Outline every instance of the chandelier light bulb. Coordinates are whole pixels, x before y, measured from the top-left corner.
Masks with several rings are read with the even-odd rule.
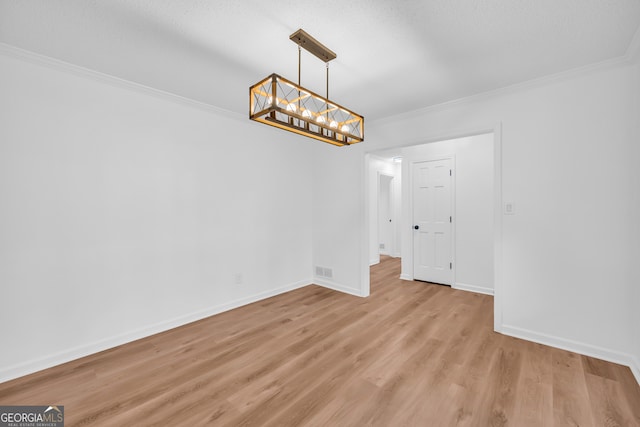
[[[345,125],[342,126],[341,131],[345,133],[349,133],[350,131],[350,130],[349,126],[345,124]]]
[[[330,127],[335,129],[336,128],[338,127],[338,123],[334,120],[333,119],[330,123]]]
[[[318,123],[322,123],[326,122],[326,120],[324,116],[320,115],[316,120]]]
[[[292,103],[289,103],[286,108],[287,111],[290,111],[295,112],[296,110],[296,105]]]
[[[304,109],[306,110],[303,110],[302,115],[304,117],[310,117],[312,116],[310,111],[308,109]]]

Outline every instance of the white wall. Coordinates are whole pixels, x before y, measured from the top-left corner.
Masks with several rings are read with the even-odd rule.
[[[493,208],[493,134],[485,134],[403,148],[402,155],[405,166],[403,173],[403,182],[410,183],[411,163],[450,155],[454,158],[455,184],[454,222],[455,250],[454,254],[455,276],[454,288],[493,294],[493,265],[494,261],[493,252],[494,225]],[[402,206],[405,215],[401,234],[403,243],[402,277],[413,279],[413,243],[411,189],[406,184],[403,188]]]
[[[632,332],[635,344],[633,370],[637,380],[640,384],[640,269],[637,264],[640,259],[640,221],[637,220],[640,218],[640,169],[638,166],[638,159],[640,159],[640,120],[636,119],[640,116],[640,55],[636,55],[635,70],[635,118],[636,116],[635,142],[632,146],[634,151],[627,159],[630,169],[635,172],[632,185],[633,209],[631,213],[631,218],[633,218],[632,227],[633,232],[629,234],[633,246],[633,250],[629,252],[629,258],[628,262],[631,267],[631,281],[635,294],[631,299],[631,305],[630,310],[635,315],[632,326]]]
[[[312,141],[185,102],[101,77],[70,67],[46,64],[39,59],[4,48],[0,54],[0,285],[1,289],[0,332],[3,344],[0,354],[0,380],[14,377],[311,282],[312,214]],[[242,284],[236,284],[237,274],[242,274]]]
[[[333,269],[333,277],[331,281],[314,277],[314,282],[355,295],[368,296],[369,253],[368,244],[363,247],[360,240],[368,238],[369,233],[368,212],[365,196],[365,176],[369,171],[362,152],[356,146],[340,147],[316,143],[313,148],[314,163],[313,168],[313,265],[327,267]],[[366,290],[361,287],[362,279],[367,281]]]
[[[401,204],[401,190],[402,186],[401,167],[401,163],[396,163],[389,159],[380,158],[373,155],[368,158],[368,170],[369,176],[368,180],[369,204],[369,264],[372,265],[380,262],[378,219],[379,176],[381,174],[393,177],[392,186],[392,209],[393,229],[392,256],[400,257],[400,247],[399,224]]]
[[[633,110],[632,91],[635,68],[622,60],[416,112],[375,123],[368,123],[366,143],[340,150],[317,147],[315,168],[330,173],[330,180],[314,179],[316,199],[313,204],[324,212],[340,211],[340,216],[318,215],[314,222],[314,235],[323,235],[314,241],[314,258],[335,266],[344,287],[366,294],[368,289],[367,257],[357,253],[367,231],[357,228],[357,222],[367,217],[362,196],[364,153],[396,146],[405,146],[456,136],[501,124],[501,179],[497,184],[505,199],[517,204],[517,215],[502,217],[501,271],[496,270],[496,289],[501,328],[504,332],[625,363],[634,350],[634,319],[628,302],[634,292],[628,255],[632,250],[628,232],[638,218],[632,216],[632,194],[640,190],[632,183],[631,156],[636,154],[632,130],[637,124],[638,112]]]

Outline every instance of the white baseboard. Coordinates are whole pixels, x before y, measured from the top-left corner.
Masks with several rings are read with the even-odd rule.
[[[314,284],[330,289],[341,292],[360,297],[365,297],[368,295],[363,295],[361,290],[346,286],[326,279],[314,278]]]
[[[632,357],[631,362],[629,366],[635,378],[639,385],[640,385],[640,360],[636,357]]]
[[[369,262],[369,266],[371,266],[376,265],[380,263],[380,258],[378,257],[379,258],[370,259]],[[391,255],[393,254],[388,254],[388,256],[392,257],[393,258],[400,258],[400,256],[399,254]],[[380,255],[387,255],[387,254],[380,253]]]
[[[467,291],[484,294],[489,295],[494,295],[494,290],[491,288],[466,284],[457,282],[452,286],[455,290],[456,289]]]
[[[107,338],[43,357],[31,360],[5,368],[0,369],[0,383],[7,381],[74,360],[165,331],[178,327],[227,311],[312,284],[312,279],[300,281],[271,290],[267,291],[178,317],[119,335]]]
[[[629,367],[640,386],[640,365],[637,358],[629,354],[616,351],[601,347],[536,332],[525,329],[507,325],[502,325],[502,333],[506,335],[538,343],[607,361],[618,364],[624,365]]]
[[[412,275],[407,274],[401,274],[400,277],[401,280],[412,281],[414,280]]]

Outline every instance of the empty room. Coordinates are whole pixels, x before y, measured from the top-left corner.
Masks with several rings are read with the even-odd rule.
[[[301,1],[0,0],[0,426],[65,426],[640,426],[640,44],[640,0],[543,0]]]

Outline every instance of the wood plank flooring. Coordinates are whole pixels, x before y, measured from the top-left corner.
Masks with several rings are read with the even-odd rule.
[[[493,297],[449,289],[444,286],[399,280],[399,260],[387,258],[371,269],[371,297],[362,299],[315,286],[309,286],[0,385],[0,405],[64,404],[67,426],[173,426],[501,426],[640,426],[640,388],[627,367],[493,333]]]

